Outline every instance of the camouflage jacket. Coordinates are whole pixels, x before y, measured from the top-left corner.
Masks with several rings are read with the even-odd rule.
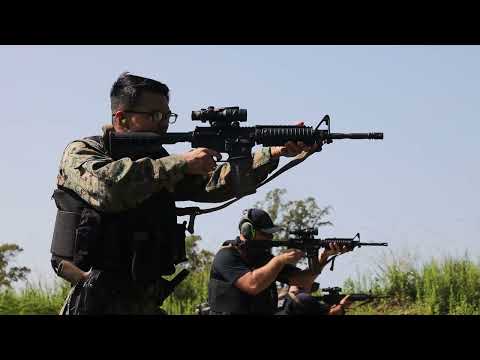
[[[172,192],[176,201],[223,202],[234,197],[230,189],[230,166],[227,162],[219,166],[207,176],[193,175],[186,174],[186,161],[182,159],[180,155],[171,155],[158,159],[144,158],[134,161],[128,158],[113,160],[104,148],[94,141],[89,139],[82,139],[71,142],[64,151],[60,164],[57,185],[70,189],[77,193],[80,197],[97,210],[105,212],[119,212],[136,207],[154,193],[164,190]],[[253,170],[258,183],[265,179],[269,173],[277,168],[279,161],[271,157],[270,148],[264,147],[254,152]],[[104,126],[104,135],[110,130],[108,126]]]

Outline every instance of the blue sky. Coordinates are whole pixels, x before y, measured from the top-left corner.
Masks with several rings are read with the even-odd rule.
[[[245,198],[221,212],[202,216],[197,219],[195,232],[203,238],[202,246],[214,252],[224,239],[235,237],[240,211],[262,199],[270,189],[287,188],[287,199],[298,200],[312,195],[320,206],[330,205],[335,209],[329,218],[335,225],[321,229],[320,236],[350,236],[360,232],[364,241],[387,241],[390,245],[387,252],[381,248],[359,249],[338,259],[334,273],[327,270],[319,277],[322,286],[339,285],[349,276],[372,269],[383,255],[409,252],[422,259],[468,253],[476,261],[480,255],[479,168],[480,46],[99,46],[0,46],[0,68],[3,134],[0,149],[3,174],[1,178],[1,243],[10,242],[20,244],[25,250],[17,262],[33,269],[32,279],[53,280],[54,275],[49,262],[49,250],[56,210],[51,198],[61,153],[67,144],[74,139],[99,133],[102,124],[109,122],[109,90],[114,80],[124,71],[157,79],[171,87],[171,108],[181,116],[171,131],[191,131],[197,124],[190,120],[190,111],[207,106],[238,106],[248,109],[248,124],[293,124],[301,119],[308,125],[315,125],[326,114],[330,115],[334,132],[384,131],[384,141],[339,141],[324,147],[323,151],[260,189],[256,195]],[[168,147],[171,153],[187,151],[186,143]]]

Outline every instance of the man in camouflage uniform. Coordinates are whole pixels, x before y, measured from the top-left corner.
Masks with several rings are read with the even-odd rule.
[[[150,79],[124,73],[114,83],[111,90],[112,123],[103,127],[104,135],[76,140],[70,143],[65,149],[61,160],[54,197],[58,210],[54,239],[52,243],[52,265],[57,274],[61,275],[62,260],[67,260],[80,268],[83,272],[67,299],[62,312],[68,314],[120,314],[159,313],[165,285],[161,276],[173,274],[178,263],[186,260],[181,248],[184,244],[185,225],[176,224],[175,201],[223,202],[234,197],[230,188],[231,181],[229,163],[218,166],[214,159],[222,157],[216,151],[205,148],[197,148],[182,154],[168,154],[163,148],[157,154],[146,157],[113,159],[103,144],[109,131],[120,133],[145,131],[165,133],[176,116],[169,109],[169,88],[163,83]],[[265,179],[278,165],[279,156],[293,156],[310,149],[302,144],[289,142],[283,147],[266,147],[254,152],[252,170],[258,183]],[[72,236],[73,251],[57,244]],[[59,220],[60,212],[64,218]]]

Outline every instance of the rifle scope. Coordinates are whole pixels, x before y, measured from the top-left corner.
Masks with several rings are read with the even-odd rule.
[[[247,109],[241,109],[238,107],[231,107],[215,108],[212,106],[210,106],[206,109],[202,109],[198,111],[192,111],[192,116],[191,114],[192,121],[197,121],[206,122],[206,121],[218,123],[247,122]]]

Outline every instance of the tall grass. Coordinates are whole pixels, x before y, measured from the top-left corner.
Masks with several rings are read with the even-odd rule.
[[[54,315],[59,313],[70,288],[70,284],[63,282],[55,282],[52,287],[47,286],[39,282],[35,284],[27,282],[24,288],[20,290],[6,289],[0,291],[0,315]]]
[[[466,255],[462,258],[446,257],[440,260],[433,259],[419,267],[408,257],[392,258],[380,266],[375,276],[369,278],[361,277],[356,280],[348,279],[344,284],[345,290],[351,292],[367,291],[371,289],[374,294],[388,295],[390,299],[388,303],[391,308],[404,309],[413,309],[423,314],[480,314],[480,264],[474,262]]]
[[[388,299],[353,309],[350,313],[357,314],[480,314],[480,264],[474,262],[466,255],[461,258],[446,257],[440,260],[433,259],[419,266],[409,256],[393,257],[383,260],[373,274],[365,273],[360,275],[355,279],[347,279],[343,285],[344,292],[367,292],[371,289],[373,294],[388,295]],[[66,282],[58,281],[51,288],[39,283],[28,283],[22,290],[0,290],[0,314],[58,314],[70,288]],[[165,302],[162,307],[169,315],[186,315],[195,314],[197,306],[207,300],[209,272],[208,267],[198,271],[192,271]]]
[[[70,285],[63,281],[58,281],[52,286],[47,286],[40,282],[34,283],[27,283],[22,290],[4,289],[0,291],[0,315],[57,315],[61,309],[70,289]],[[175,315],[188,315],[195,314],[198,305],[207,300],[209,272],[209,268],[204,270],[196,272],[191,272],[187,278],[176,288],[174,292],[164,303],[162,307],[168,314]]]

